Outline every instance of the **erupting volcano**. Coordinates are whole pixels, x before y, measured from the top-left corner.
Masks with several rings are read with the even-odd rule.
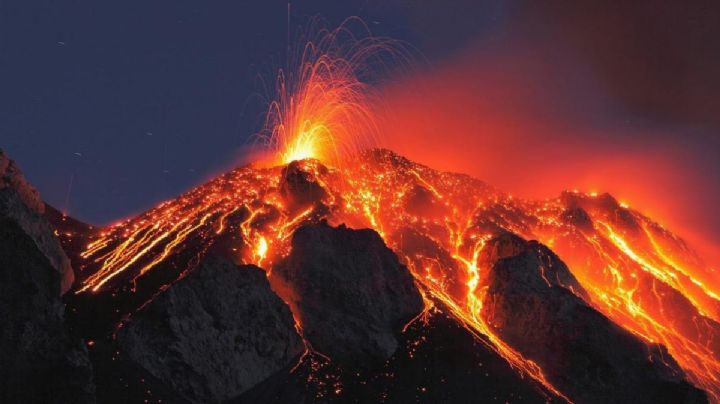
[[[86,263],[78,293],[117,293],[117,289],[133,288],[153,271],[168,271],[167,266],[190,247],[204,251],[228,237],[235,240],[229,249],[238,261],[266,268],[272,284],[274,265],[289,254],[294,230],[324,220],[333,225],[375,229],[408,268],[425,299],[426,311],[434,307],[445,310],[518,369],[563,398],[562,392],[544,373],[542,367],[503,340],[501,331],[488,320],[497,316],[487,299],[493,252],[491,240],[509,232],[552,248],[567,264],[576,280],[545,279],[548,288],[563,287],[650,346],[661,344],[671,353],[667,358],[651,356],[652,360],[677,362],[692,382],[717,399],[720,362],[719,290],[713,283],[713,274],[682,240],[637,211],[622,206],[609,195],[590,195],[568,190],[557,198],[541,201],[523,201],[494,189],[480,181],[460,174],[442,173],[414,163],[387,150],[371,150],[345,160],[343,170],[330,169],[317,160],[304,160],[273,168],[255,169],[244,166],[137,217],[101,231],[81,254]],[[549,259],[539,267],[542,277],[558,276],[546,274]]]
[[[460,326],[452,333],[469,337],[468,348],[498,360],[489,373],[508,365],[507,383],[526,393],[507,400],[574,402],[720,402],[720,285],[717,272],[706,263],[682,239],[636,209],[629,208],[610,195],[568,191],[548,200],[522,200],[464,174],[437,171],[382,148],[371,106],[375,97],[367,69],[386,55],[402,59],[409,57],[395,42],[371,37],[354,41],[343,27],[323,34],[302,48],[288,72],[281,73],[260,140],[272,156],[261,163],[237,168],[137,216],[101,229],[90,227],[58,214],[47,214],[75,270],[75,282],[66,299],[72,332],[88,339],[93,362],[128,360],[151,381],[157,395],[192,401],[387,401],[394,402],[480,399],[455,392],[438,393],[450,376],[429,373],[437,362],[416,353],[437,342],[428,336],[440,324]],[[261,267],[270,287],[242,326],[252,326],[255,315],[272,335],[256,341],[250,331],[226,343],[236,346],[269,343],[256,359],[240,356],[233,359],[257,367],[230,392],[203,379],[203,366],[186,358],[173,340],[152,339],[196,309],[179,305],[187,298],[199,299],[213,327],[225,331],[232,307],[210,307],[214,288],[224,284],[212,278],[212,267],[228,268],[227,283],[242,270],[255,277]],[[128,371],[95,363],[98,385],[139,384]],[[426,373],[414,380],[412,396],[388,387],[411,371],[414,354]],[[251,286],[263,278],[242,282],[242,295],[228,304],[244,305],[257,294]],[[480,363],[443,363],[442,367],[482,368]],[[224,361],[221,349],[205,361]],[[269,355],[276,359],[273,367],[262,362]],[[287,392],[301,382],[301,393]],[[278,311],[266,319],[262,310]],[[214,344],[226,342],[221,332]],[[286,316],[292,327],[281,326]]]

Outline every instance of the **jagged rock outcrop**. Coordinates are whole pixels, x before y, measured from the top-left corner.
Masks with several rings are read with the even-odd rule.
[[[513,235],[506,234],[490,241],[486,248],[485,263],[490,264],[487,281],[488,288],[483,303],[483,315],[502,339],[526,357],[539,364],[549,381],[574,401],[585,403],[625,402],[644,403],[673,402],[684,403],[707,402],[705,394],[685,381],[683,372],[662,346],[646,344],[599,313],[583,300],[585,293],[563,262],[549,249],[534,241],[527,242]]]
[[[131,318],[118,332],[118,343],[125,356],[189,400],[195,402],[219,402],[239,395],[275,372],[297,360],[305,347],[296,331],[291,313],[287,307],[271,290],[263,270],[253,266],[237,266],[225,258],[211,256],[204,259],[198,268],[171,286]]]
[[[39,250],[47,259],[52,268],[61,275],[58,288],[59,294],[63,294],[71,287],[74,280],[74,274],[69,260],[62,248],[59,241],[55,236],[52,229],[44,217],[45,206],[38,193],[26,180],[15,162],[9,159],[7,155],[0,148],[0,216],[17,223],[27,235],[31,237]]]
[[[273,268],[271,279],[272,286],[290,305],[301,324],[305,338],[309,341],[314,349],[330,357],[334,361],[352,366],[372,366],[388,359],[395,351],[398,345],[397,336],[405,324],[422,311],[423,307],[422,299],[407,268],[402,265],[376,232],[372,230],[353,230],[342,226],[334,228],[324,223],[304,226],[295,231],[292,241],[292,251],[285,261]]]
[[[320,204],[323,198],[327,197],[327,193],[315,175],[327,173],[327,168],[315,161],[311,160],[305,161],[293,161],[283,168],[281,175],[280,192],[283,197],[288,203],[290,210],[296,210],[303,209],[314,204]]]
[[[72,337],[66,329],[63,315],[64,307],[59,295],[61,277],[36,242],[15,219],[0,214],[0,325],[0,403],[26,403],[31,402],[54,403],[85,403],[94,402],[93,373],[86,348],[81,341]]]
[[[580,193],[569,191],[563,191],[560,196],[560,200],[567,210],[577,213],[581,210],[588,218],[580,218],[581,222],[574,222],[579,228],[588,227],[588,222],[591,222],[588,212],[595,212],[596,215],[605,219],[610,223],[620,226],[627,232],[631,234],[639,234],[642,230],[639,222],[633,215],[629,209],[623,208],[619,202],[613,196],[608,193],[604,193],[597,196],[590,196]]]

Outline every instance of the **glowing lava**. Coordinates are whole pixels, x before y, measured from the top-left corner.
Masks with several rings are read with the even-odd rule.
[[[289,70],[279,72],[275,88],[275,100],[270,103],[264,128],[259,134],[259,138],[266,148],[274,151],[274,164],[286,164],[292,161],[314,158],[336,167],[342,163],[344,156],[354,155],[363,150],[377,146],[378,122],[371,109],[377,94],[367,82],[378,74],[370,69],[383,70],[393,64],[400,64],[410,58],[407,50],[396,41],[370,36],[366,26],[356,18],[350,18],[333,31],[311,29],[316,35],[306,41],[300,41],[304,46],[289,57]],[[354,31],[355,26],[359,26],[359,34]]]

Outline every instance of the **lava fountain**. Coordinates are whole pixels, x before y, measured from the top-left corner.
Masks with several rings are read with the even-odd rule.
[[[349,18],[334,30],[319,29],[311,25],[309,39],[298,41],[305,44],[288,56],[288,70],[280,70],[277,76],[274,101],[270,102],[263,129],[257,136],[260,143],[274,154],[273,164],[286,164],[292,161],[314,158],[336,167],[342,163],[343,158],[378,145],[379,121],[370,107],[378,103],[377,93],[371,82],[379,77],[377,72],[408,65],[412,57],[408,47],[392,39],[372,36],[363,22],[356,18]]]

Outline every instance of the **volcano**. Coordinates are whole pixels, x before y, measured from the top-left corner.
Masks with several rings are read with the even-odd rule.
[[[0,154],[0,205],[3,279],[2,402],[320,402],[557,402],[716,403],[720,398],[720,289],[716,274],[683,240],[638,211],[621,204],[610,195],[568,191],[548,200],[519,199],[467,175],[437,171],[382,148],[355,153],[336,168],[310,158],[268,167],[253,165],[237,168],[137,216],[106,227],[91,226],[71,218],[44,204],[13,162]]]

